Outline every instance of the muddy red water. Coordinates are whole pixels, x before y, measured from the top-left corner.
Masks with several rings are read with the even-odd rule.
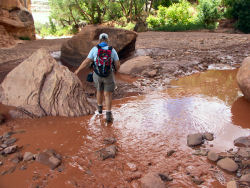
[[[18,139],[17,145],[22,146],[21,154],[27,151],[37,153],[48,148],[53,148],[63,156],[63,172],[54,171],[36,162],[30,162],[26,163],[27,170],[20,170],[23,163],[15,165],[9,160],[14,157],[2,158],[4,165],[0,167],[0,173],[15,166],[15,172],[0,176],[0,187],[6,188],[27,187],[34,187],[38,186],[55,188],[80,187],[140,187],[140,177],[149,172],[165,173],[172,177],[173,181],[167,182],[168,187],[198,187],[191,179],[190,174],[204,180],[203,184],[199,187],[224,187],[226,182],[232,179],[233,175],[228,174],[217,168],[215,164],[208,162],[206,157],[192,155],[193,149],[186,147],[186,136],[191,133],[210,131],[215,134],[215,141],[204,144],[208,149],[212,148],[219,151],[225,151],[233,147],[233,140],[241,136],[250,135],[250,116],[250,104],[242,97],[235,80],[236,70],[216,71],[210,71],[185,77],[172,82],[172,87],[162,91],[157,91],[144,95],[129,97],[114,101],[114,108],[113,112],[115,120],[110,126],[105,123],[105,115],[94,114],[90,116],[75,118],[49,117],[38,119],[10,120],[0,128],[0,135],[9,130],[21,130],[25,131],[12,136]],[[113,137],[117,139],[118,154],[114,159],[100,160],[95,152],[105,147],[103,140],[108,137]],[[168,158],[167,152],[172,149],[177,151]],[[2,104],[0,112],[7,114],[7,109]]]

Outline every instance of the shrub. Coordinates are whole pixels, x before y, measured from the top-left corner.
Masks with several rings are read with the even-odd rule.
[[[220,0],[199,0],[199,4],[198,9],[199,7],[199,12],[198,16],[201,22],[204,23],[205,27],[208,28],[212,28],[212,29],[216,27],[217,21],[221,18],[221,14],[219,10]]]
[[[231,0],[225,0],[225,4],[227,7],[226,15],[231,18],[233,18],[237,20],[236,24],[236,28],[246,33],[250,33],[250,10],[250,1],[248,0],[239,0],[235,1]]]
[[[202,28],[202,26],[197,16],[198,15],[195,9],[191,5],[188,1],[184,0],[183,0],[179,2],[181,3],[175,3],[168,7],[159,6],[158,9],[157,16],[154,16],[150,15],[147,19],[148,27],[155,30],[179,31],[198,29]]]

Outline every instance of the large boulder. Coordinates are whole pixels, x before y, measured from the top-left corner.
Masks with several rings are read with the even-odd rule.
[[[119,70],[120,73],[127,74],[132,74],[140,72],[141,73],[144,69],[153,65],[153,59],[151,57],[147,56],[138,56],[136,57],[131,59],[127,61],[122,64]]]
[[[107,33],[109,36],[109,45],[116,49],[120,58],[126,57],[127,53],[128,54],[135,49],[135,44],[137,35],[135,32],[122,29],[113,28],[109,27],[95,26],[85,26],[80,33],[73,37],[62,45],[61,52],[61,61],[66,65],[72,66],[75,67],[79,66],[81,63],[87,56],[92,47],[98,44],[99,35],[102,33]]]
[[[92,105],[87,100],[81,82],[75,74],[69,71],[67,67],[60,65],[50,56],[49,52],[44,49],[40,49],[26,60],[20,64],[8,74],[0,86],[0,102],[6,105],[18,107],[23,112],[32,117],[53,116],[80,116],[93,113],[94,109]]]
[[[30,1],[16,0],[1,0],[0,5],[0,25],[3,25],[5,29],[8,33],[16,38],[24,38],[34,40],[35,38],[35,30],[33,17],[32,15],[27,8],[31,7],[30,6]]]
[[[0,25],[0,48],[12,46],[16,44],[15,39],[12,35],[9,35],[4,26]]]
[[[239,86],[239,87],[244,95],[245,98],[249,101],[250,101],[250,57],[248,57],[244,59],[242,64],[237,73],[237,82]]]

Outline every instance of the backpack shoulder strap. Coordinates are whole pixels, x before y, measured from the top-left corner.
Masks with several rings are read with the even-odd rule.
[[[98,45],[95,46],[99,49],[100,49],[102,48]]]
[[[112,51],[113,47],[111,46],[109,46],[108,49]]]

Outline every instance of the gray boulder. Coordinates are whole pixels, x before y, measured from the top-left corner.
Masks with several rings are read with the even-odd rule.
[[[6,105],[18,107],[17,108],[22,112],[31,117],[54,116],[72,116],[70,117],[86,115],[94,112],[94,108],[87,100],[81,83],[77,76],[66,67],[58,64],[50,55],[49,52],[44,49],[40,49],[10,72],[6,77],[0,86],[0,102]]]

